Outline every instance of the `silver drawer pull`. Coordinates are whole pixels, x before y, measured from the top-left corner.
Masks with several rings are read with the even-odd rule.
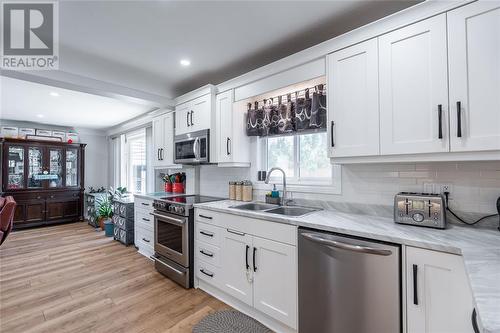
[[[150,206],[148,205],[150,204],[146,203],[142,202],[144,203],[140,203],[145,206]]]
[[[209,233],[204,231],[200,231],[200,234],[210,237],[214,237],[214,234],[213,233]]]
[[[143,218],[141,219],[144,221],[145,221],[149,222],[150,220],[151,219]]]
[[[213,253],[209,252],[205,252],[204,250],[200,250],[199,252],[204,255],[209,257],[213,257],[214,255]]]
[[[200,214],[198,216],[202,218],[208,219],[212,220],[213,218],[212,217]]]
[[[230,233],[235,234],[241,236],[245,236],[245,233],[237,231],[227,228],[226,230]]]
[[[150,242],[150,240],[145,238],[142,238],[142,240],[148,243]]]

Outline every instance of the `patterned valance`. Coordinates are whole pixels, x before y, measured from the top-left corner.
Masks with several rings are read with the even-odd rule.
[[[296,92],[292,95],[291,93],[273,98],[266,99],[260,102],[248,103],[247,124],[247,136],[269,136],[287,134],[295,132],[299,132],[322,129],[326,129],[327,116],[326,103],[326,92],[325,85],[321,84],[311,88],[305,89],[304,91]],[[313,90],[311,98],[310,90]]]

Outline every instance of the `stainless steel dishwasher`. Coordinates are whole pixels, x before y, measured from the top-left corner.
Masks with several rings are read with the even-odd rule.
[[[396,333],[402,331],[401,302],[401,269],[400,246],[376,241],[317,231],[299,227],[298,241],[299,261],[299,333]]]

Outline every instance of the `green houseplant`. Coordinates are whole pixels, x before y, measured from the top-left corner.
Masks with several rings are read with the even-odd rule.
[[[104,230],[104,222],[112,217],[113,213],[112,202],[112,197],[110,196],[106,196],[101,198],[100,202],[98,204],[98,208],[99,224],[102,230]]]

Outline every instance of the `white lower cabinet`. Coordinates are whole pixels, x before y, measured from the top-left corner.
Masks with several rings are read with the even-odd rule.
[[[461,256],[417,248],[406,247],[406,284],[407,306],[407,333],[466,333],[474,332],[471,318],[474,306],[471,292],[463,261]]]
[[[198,280],[216,287],[219,291],[213,295],[220,298],[232,306],[254,317],[277,332],[295,332],[297,328],[297,266],[296,227],[220,213],[203,212],[203,216],[210,215],[211,222],[196,220],[196,275]],[[293,239],[289,235],[293,233],[295,235]],[[200,215],[198,210],[196,216]]]
[[[268,315],[285,323],[294,328],[297,321],[297,279],[297,264],[296,247],[265,239],[258,237],[253,237],[253,243],[252,258],[255,250],[255,260],[252,264],[254,271],[254,292],[253,297],[254,307]]]
[[[134,241],[135,245],[138,249],[138,252],[149,258],[154,255],[154,230],[154,218],[150,213],[154,211],[152,199],[138,198],[136,197],[134,201]]]
[[[224,231],[222,251],[222,287],[224,291],[243,302],[249,305],[253,305],[253,289],[252,278],[253,276],[251,268],[250,258],[252,247],[252,236],[234,231],[229,229]]]

